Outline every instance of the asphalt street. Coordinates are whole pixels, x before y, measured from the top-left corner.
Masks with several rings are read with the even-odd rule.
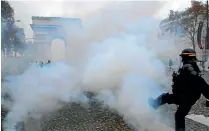
[[[130,131],[135,129],[130,127],[130,125],[125,124],[125,122],[122,117],[121,117],[115,112],[110,111],[108,108],[103,108],[98,104],[92,104],[87,108],[75,103],[71,104],[68,104],[61,109],[57,111],[45,116],[38,120],[36,118],[36,120],[31,118],[22,124],[21,130],[24,131]],[[174,105],[165,105],[159,109],[159,113],[163,113],[163,115],[168,117],[170,119],[162,120],[161,122],[166,125],[174,129],[174,122],[173,117],[176,110],[176,106]],[[209,115],[209,108],[205,108],[205,99],[206,98],[202,97],[201,98],[194,106],[190,112],[190,114],[200,114],[208,117]],[[186,119],[186,125],[187,131],[209,131],[209,127],[195,121],[188,119]],[[207,81],[209,84],[209,72],[205,73],[204,77]],[[6,112],[4,109],[2,112],[2,118],[3,118]],[[172,73],[167,73],[170,74]]]

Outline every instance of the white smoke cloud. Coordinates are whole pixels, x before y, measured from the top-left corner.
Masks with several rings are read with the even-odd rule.
[[[155,114],[149,107],[147,103],[148,97],[152,96],[154,97],[163,92],[160,85],[166,85],[168,81],[165,71],[165,66],[161,56],[168,57],[172,57],[176,55],[177,49],[173,43],[166,43],[173,45],[168,48],[165,46],[165,40],[163,43],[156,38],[155,32],[157,31],[159,22],[152,17],[162,6],[162,2],[114,2],[109,4],[109,6],[89,16],[83,23],[83,29],[79,29],[76,33],[71,29],[69,25],[64,25],[68,35],[69,42],[66,51],[67,53],[65,61],[53,63],[50,68],[39,68],[32,66],[18,77],[8,78],[9,82],[4,82],[3,91],[9,93],[13,100],[12,107],[10,104],[10,111],[4,123],[5,130],[13,129],[16,123],[26,120],[30,117],[38,118],[49,112],[56,110],[62,107],[65,103],[74,102],[89,103],[83,92],[90,91],[98,93],[97,99],[101,100],[107,105],[115,109],[119,112],[135,126],[139,125],[144,128],[147,128],[151,120],[155,118]],[[166,52],[175,52],[171,56]]]
[[[209,58],[208,56],[206,63],[205,61],[205,65],[204,66],[206,71],[209,71]]]
[[[112,1],[69,1],[63,0],[55,1],[57,0],[43,1],[44,0],[23,1],[11,0],[13,1],[9,1],[14,9],[15,13],[15,19],[23,21],[19,24],[19,25],[24,28],[26,33],[26,37],[27,37],[31,38],[33,34],[31,28],[29,24],[31,24],[31,17],[34,16],[46,16],[71,17],[75,17],[83,19],[81,20],[86,20],[90,16],[91,16],[105,8],[106,8],[113,3]],[[174,0],[176,1],[171,0],[167,0],[165,1],[150,1],[147,3],[154,3],[147,6],[143,6],[148,8],[145,9],[147,11],[143,14],[145,14],[154,8],[158,7],[158,5],[155,5],[156,2],[161,3],[161,8],[157,10],[154,15],[156,17],[154,18],[163,19],[168,16],[169,12],[169,10],[181,10],[189,6],[191,1],[189,0]],[[129,2],[130,3],[138,3],[133,6],[132,4],[132,7],[127,4],[126,5],[132,8],[127,9],[130,10],[136,9],[134,10],[138,11],[142,10],[144,11],[144,8],[140,9],[138,5],[139,1]],[[143,3],[147,1],[140,1]],[[136,14],[135,12],[131,15]],[[116,3],[121,3],[119,2],[115,2]],[[145,4],[140,4],[143,5]]]

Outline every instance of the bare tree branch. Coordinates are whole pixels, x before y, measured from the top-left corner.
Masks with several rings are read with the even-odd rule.
[[[179,12],[175,12],[171,10],[169,16],[166,20],[171,21],[168,23],[172,23],[170,27],[169,28],[170,32],[175,33],[176,33],[174,28],[182,28],[184,31],[184,35],[190,39],[192,43],[194,48],[195,48],[195,37],[197,33],[198,29],[198,17],[201,16],[205,16],[205,13],[204,13],[206,6],[202,2],[196,1],[194,6],[188,8],[183,11]],[[177,25],[178,27],[174,27],[174,25]]]

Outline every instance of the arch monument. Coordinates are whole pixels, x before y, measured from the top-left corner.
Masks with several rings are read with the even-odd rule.
[[[62,41],[66,47],[70,41],[68,38],[68,32],[71,27],[82,28],[81,21],[80,19],[76,18],[72,18],[54,17],[46,17],[32,16],[32,24],[30,25],[33,31],[33,39],[34,39],[33,43],[36,48],[36,59],[39,60],[44,60],[42,61],[51,60],[52,58],[52,53],[51,48],[53,41],[58,39]],[[66,26],[68,27],[66,30]]]

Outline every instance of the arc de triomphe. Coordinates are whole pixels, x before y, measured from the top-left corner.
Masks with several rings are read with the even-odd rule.
[[[76,18],[72,18],[54,17],[43,17],[33,16],[32,19],[32,24],[30,25],[33,31],[33,36],[34,40],[33,42],[36,47],[36,59],[38,60],[42,60],[46,61],[47,60],[51,60],[52,56],[51,47],[52,42],[56,39],[60,39],[64,41],[66,47],[70,41],[67,36],[67,32],[69,29],[69,27],[77,27],[82,28],[81,21],[80,19]],[[64,27],[68,26],[68,28],[67,29]]]

